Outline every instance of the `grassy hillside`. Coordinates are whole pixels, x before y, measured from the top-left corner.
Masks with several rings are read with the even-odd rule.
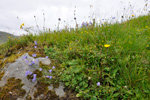
[[[8,41],[9,38],[14,38],[15,36],[9,33],[0,31],[0,44],[5,43],[7,41]]]
[[[83,99],[94,100],[118,100],[122,99],[127,100],[150,100],[150,38],[150,16],[141,16],[139,17],[120,24],[118,23],[112,24],[103,24],[102,26],[98,26],[83,27],[75,31],[66,31],[46,33],[42,33],[38,35],[33,36],[32,34],[21,37],[19,40],[9,40],[5,45],[1,45],[0,48],[1,52],[7,52],[2,56],[10,56],[17,53],[12,51],[20,49],[18,52],[26,53],[25,52],[47,55],[52,61],[52,64],[57,68],[52,74],[53,78],[52,81],[42,79],[40,80],[49,83],[56,83],[60,81],[64,82],[65,86],[77,92],[76,97],[82,97]],[[37,48],[34,48],[34,41],[38,42],[37,43]],[[43,64],[43,70],[49,70]],[[17,47],[19,49],[13,49]]]

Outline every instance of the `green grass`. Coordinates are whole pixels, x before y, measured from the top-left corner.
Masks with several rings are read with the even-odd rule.
[[[146,16],[141,16],[137,18],[121,23],[109,24],[105,24],[101,26],[89,27],[84,27],[79,29],[75,31],[64,31],[58,32],[44,33],[44,32],[39,35],[32,35],[32,34],[21,37],[19,40],[10,40],[5,44],[0,46],[1,53],[8,50],[15,45],[17,45],[24,48],[32,43],[36,40],[38,42],[38,46],[42,48],[47,56],[55,62],[57,71],[55,71],[54,76],[56,77],[54,81],[63,81],[65,85],[69,88],[74,89],[77,93],[76,97],[82,97],[83,99],[98,100],[96,99],[109,100],[115,100],[122,99],[126,100],[130,99],[135,100],[149,100],[150,98],[150,37],[150,15]],[[103,46],[108,43],[111,46],[107,48]],[[100,86],[96,86],[99,81],[101,84]]]

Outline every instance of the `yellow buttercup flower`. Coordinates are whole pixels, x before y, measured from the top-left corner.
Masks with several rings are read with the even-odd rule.
[[[109,44],[105,44],[105,45],[103,46],[107,48],[111,46]]]
[[[23,22],[20,26],[20,29],[23,29],[24,24]]]

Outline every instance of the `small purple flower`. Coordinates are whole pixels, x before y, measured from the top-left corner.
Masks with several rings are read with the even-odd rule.
[[[30,62],[33,64],[35,64],[35,61]]]
[[[47,75],[46,77],[48,78],[51,77]]]
[[[44,57],[47,59],[48,59],[48,56]]]
[[[32,54],[33,57],[36,57],[36,54]]]
[[[33,74],[33,77],[36,77],[36,74]]]
[[[26,59],[26,63],[29,63],[28,59],[27,61]]]
[[[49,76],[50,79],[52,79],[52,76]]]
[[[36,74],[33,74],[33,77],[32,82],[35,82],[36,80]]]
[[[38,69],[41,71],[42,71],[42,68]]]
[[[38,42],[34,41],[35,45],[37,45],[37,43]]]
[[[82,24],[82,27],[87,25],[86,24],[84,21]]]
[[[23,59],[27,59],[27,56],[24,56]]]
[[[51,71],[53,70],[49,70],[49,73],[53,72]]]
[[[32,75],[33,72],[30,72],[29,75]]]
[[[53,66],[52,69],[55,69],[55,66]]]
[[[115,19],[115,17],[112,17],[112,19]]]
[[[27,72],[26,70],[25,76],[26,76],[30,73],[29,69]]]
[[[97,86],[100,86],[100,82],[99,83],[98,81]]]
[[[32,82],[35,82],[36,81],[36,77],[35,76],[32,80]]]
[[[31,66],[33,64],[31,63],[28,65]]]
[[[39,62],[38,58],[37,60],[36,58],[36,62]]]
[[[91,21],[88,23],[92,25],[93,24]]]
[[[37,48],[37,46],[34,46],[34,48]]]

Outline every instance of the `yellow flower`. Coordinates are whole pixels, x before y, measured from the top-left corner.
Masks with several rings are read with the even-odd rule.
[[[22,23],[22,26],[24,26],[24,23]]]
[[[105,44],[104,47],[106,47],[106,48],[111,46],[109,44]]]
[[[24,24],[23,22],[20,26],[20,29],[23,29]]]
[[[72,50],[72,48],[69,49]]]

